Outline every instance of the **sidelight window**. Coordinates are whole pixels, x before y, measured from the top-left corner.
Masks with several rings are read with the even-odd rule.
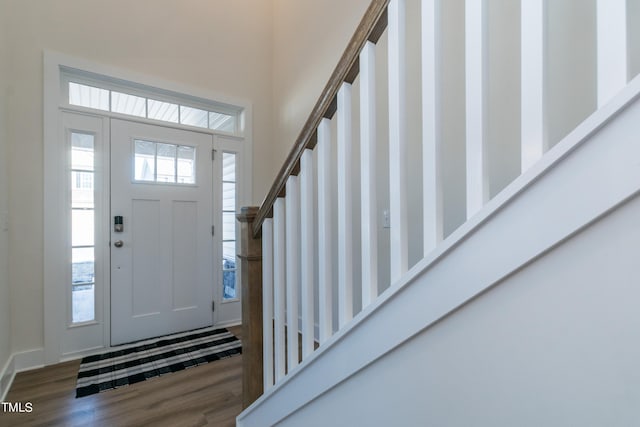
[[[81,323],[95,320],[95,222],[94,155],[95,135],[71,132],[71,164],[70,181],[71,203],[71,291],[72,323]]]
[[[236,206],[237,194],[236,187],[237,183],[236,174],[236,154],[223,152],[222,184],[223,230],[223,258],[222,260],[223,300],[231,300],[237,298],[237,283],[236,238],[237,233],[236,226]]]

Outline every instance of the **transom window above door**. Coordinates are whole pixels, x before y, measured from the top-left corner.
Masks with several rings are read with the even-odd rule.
[[[70,70],[63,73],[62,89],[66,96],[66,101],[69,106],[80,107],[170,123],[211,130],[236,135],[242,134],[243,109],[236,106],[208,102],[195,98],[188,97],[178,94],[128,82],[115,81],[110,78],[86,73],[78,73]]]

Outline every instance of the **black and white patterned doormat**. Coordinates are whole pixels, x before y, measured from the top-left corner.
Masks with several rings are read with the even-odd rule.
[[[76,393],[77,398],[136,383],[155,377],[186,369],[236,355],[241,353],[241,341],[226,329],[217,329],[207,328],[188,332],[170,335],[138,343],[105,353],[86,357],[82,359],[78,375]]]

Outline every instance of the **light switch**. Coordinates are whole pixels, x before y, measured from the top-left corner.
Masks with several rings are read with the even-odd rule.
[[[390,221],[390,211],[387,209],[383,211],[383,228],[391,228]]]

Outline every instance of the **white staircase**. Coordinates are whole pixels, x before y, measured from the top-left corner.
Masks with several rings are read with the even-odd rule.
[[[488,119],[490,58],[487,46],[489,8],[501,3],[484,0],[466,0],[464,11],[465,47],[466,221],[450,233],[444,227],[446,189],[442,157],[446,143],[440,119],[445,103],[442,88],[442,1],[419,1],[421,37],[421,140],[408,139],[407,93],[415,86],[407,74],[407,5],[411,0],[373,1],[257,217],[253,231],[263,236],[264,394],[237,418],[238,426],[415,425],[637,425],[640,419],[635,407],[640,398],[637,333],[640,322],[637,254],[640,249],[640,228],[635,224],[640,213],[640,77],[628,82],[630,58],[638,47],[629,46],[626,28],[632,3],[618,0],[583,3],[597,19],[595,87],[598,108],[558,142],[548,140],[549,81],[555,78],[547,64],[551,2],[540,0],[520,1],[520,44],[521,174],[490,198]],[[376,116],[375,53],[381,36],[388,45],[388,118]],[[390,226],[388,242],[377,240],[381,226],[376,198],[380,194],[377,156],[388,157]],[[422,223],[418,230],[412,228],[411,171],[413,144],[421,146]],[[375,149],[380,119],[388,123],[388,154]],[[423,259],[412,264],[410,242],[417,230],[422,234]],[[390,283],[380,285],[379,263],[389,265]],[[358,103],[351,99],[357,77]],[[359,140],[354,142],[352,125],[358,127]],[[378,259],[387,245],[389,259]],[[302,336],[302,354],[298,353],[298,334]],[[353,167],[361,172],[354,180]]]

